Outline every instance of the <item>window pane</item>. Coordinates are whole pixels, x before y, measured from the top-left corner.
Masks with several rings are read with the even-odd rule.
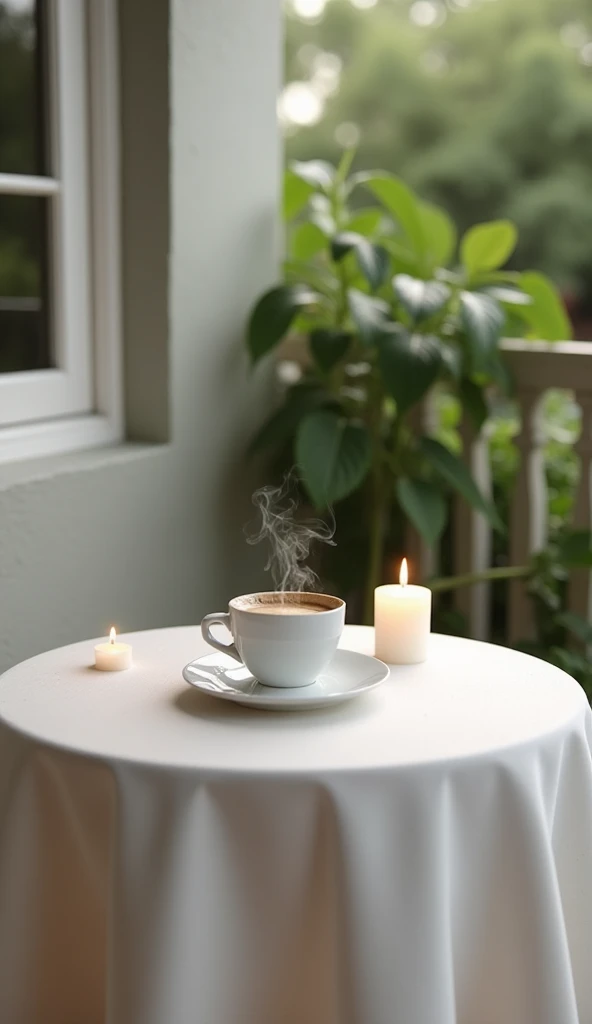
[[[44,137],[44,119],[43,46],[40,11],[42,4],[31,0],[0,0],[0,172],[13,173],[42,174],[46,172]]]
[[[46,277],[46,236],[47,200],[29,196],[0,196],[0,373],[44,368],[51,365],[47,325]]]

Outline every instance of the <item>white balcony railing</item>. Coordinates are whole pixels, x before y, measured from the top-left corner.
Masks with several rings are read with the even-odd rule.
[[[509,339],[502,345],[515,385],[515,398],[520,412],[521,428],[515,440],[520,458],[520,467],[511,500],[508,546],[508,560],[511,565],[525,565],[531,554],[544,546],[548,531],[548,505],[540,411],[542,399],[549,389],[566,389],[573,393],[581,412],[581,431],[573,446],[581,465],[572,521],[573,527],[590,529],[592,522],[592,342],[535,343]],[[491,566],[492,533],[487,521],[459,501],[454,510],[453,535],[453,570],[455,574],[479,572]],[[456,603],[467,619],[471,636],[482,639],[490,638],[490,583],[480,583],[456,592]],[[522,580],[509,582],[507,626],[507,642],[531,638],[533,634],[532,610]],[[491,473],[486,424],[481,436],[475,437],[468,422],[462,422],[461,427],[465,456],[480,487],[486,494],[491,494]],[[570,575],[568,595],[569,609],[589,619],[591,614],[590,572],[578,569]],[[419,576],[428,577],[438,571],[437,556],[414,538],[415,556],[419,562]]]
[[[520,465],[511,502],[507,557],[510,565],[526,565],[532,553],[544,547],[548,532],[548,501],[543,447],[544,437],[540,412],[543,398],[549,389],[565,389],[573,394],[581,412],[581,429],[573,448],[580,461],[579,479],[571,523],[575,528],[592,529],[592,342],[530,342],[507,338],[502,345],[515,388],[515,401],[520,414],[521,428],[514,440],[518,449]],[[492,563],[492,531],[484,517],[471,509],[464,501],[458,500],[453,510],[452,539],[452,571],[455,576],[488,570]],[[470,635],[478,639],[491,639],[491,583],[480,583],[454,591],[456,607],[464,614]],[[460,425],[465,457],[483,493],[492,496],[492,477],[487,436],[490,425],[486,424],[480,436],[476,437],[469,421],[465,420]],[[531,638],[533,634],[532,608],[522,580],[508,582],[507,634],[505,640],[510,643]],[[416,578],[425,580],[441,572],[441,551],[430,549],[410,528],[405,547],[416,570]],[[592,622],[591,572],[577,569],[569,575],[568,607]],[[300,342],[295,339],[282,346],[282,360],[302,365],[308,363]],[[418,419],[424,418],[424,428],[433,428],[433,408],[428,401]]]

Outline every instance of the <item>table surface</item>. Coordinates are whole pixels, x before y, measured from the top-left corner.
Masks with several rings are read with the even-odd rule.
[[[566,725],[585,708],[585,696],[577,683],[562,671],[532,657],[494,645],[440,635],[431,636],[428,661],[418,666],[392,666],[390,677],[374,691],[347,704],[315,711],[282,713],[250,710],[199,693],[184,682],[181,675],[184,664],[209,651],[196,626],[133,633],[122,638],[134,645],[134,668],[120,673],[101,673],[91,668],[94,640],[86,641],[40,655],[13,668],[0,678],[0,721],[37,741],[93,757],[213,771],[295,773],[410,765],[475,756],[541,739]],[[345,629],[340,646],[373,654],[373,629],[351,625]]]

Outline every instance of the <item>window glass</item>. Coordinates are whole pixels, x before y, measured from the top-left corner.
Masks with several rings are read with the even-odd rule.
[[[46,232],[47,200],[39,197],[0,195],[0,373],[44,368],[51,365],[47,327],[46,270]]]
[[[41,12],[34,0],[0,0],[0,173],[41,174],[45,172],[44,147],[44,99],[42,87],[42,66],[43,56]]]
[[[50,366],[47,308],[47,200],[30,196],[0,194],[0,373],[44,368]],[[44,144],[43,47],[41,19],[42,4],[31,0],[0,0],[0,173],[37,175],[45,173]]]

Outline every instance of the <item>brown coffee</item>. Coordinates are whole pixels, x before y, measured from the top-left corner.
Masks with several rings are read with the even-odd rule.
[[[295,603],[286,602],[282,604],[276,603],[271,604],[257,603],[247,606],[244,610],[255,613],[274,615],[302,615],[326,611],[328,609],[319,605],[309,604],[302,602]]]

